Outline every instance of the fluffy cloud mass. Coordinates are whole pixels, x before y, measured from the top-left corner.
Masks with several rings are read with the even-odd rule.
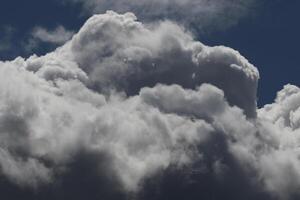
[[[185,184],[195,186],[196,190],[202,198],[211,198],[212,187],[218,199],[266,199],[279,198],[283,199],[299,197],[300,178],[299,145],[300,111],[300,88],[288,85],[281,91],[273,104],[257,110],[256,101],[256,92],[259,76],[257,69],[235,50],[223,46],[209,47],[195,40],[191,34],[178,25],[168,21],[153,24],[144,24],[138,21],[133,13],[128,13],[121,15],[110,11],[105,14],[92,16],[72,39],[51,53],[40,57],[34,55],[27,59],[21,58],[0,63],[0,166],[2,176],[12,183],[22,187],[38,188],[63,183],[69,187],[66,180],[71,177],[75,183],[79,173],[87,178],[100,190],[110,190],[107,185],[112,184],[118,189],[111,194],[135,195],[145,198],[145,187],[151,187],[152,180],[160,189],[159,193],[153,193],[151,199],[163,199],[164,191],[171,187],[166,181],[170,178],[183,177],[173,183],[182,191],[187,192]],[[107,193],[103,198],[111,199]],[[99,179],[106,182],[99,184]],[[88,168],[88,173],[82,170]]]

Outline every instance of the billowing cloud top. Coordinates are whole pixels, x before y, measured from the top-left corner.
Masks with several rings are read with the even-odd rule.
[[[197,178],[213,181],[220,189],[231,183],[246,191],[244,195],[265,195],[269,198],[290,198],[299,195],[300,179],[300,167],[298,146],[299,122],[299,106],[300,88],[289,85],[279,92],[275,103],[258,110],[256,104],[256,92],[259,76],[258,70],[236,51],[223,46],[209,47],[193,39],[192,35],[176,24],[168,21],[152,24],[144,24],[138,21],[133,13],[119,14],[109,11],[105,14],[92,16],[71,40],[51,53],[41,57],[33,56],[27,59],[21,58],[0,63],[0,163],[2,175],[16,185],[38,188],[42,185],[51,185],[62,180],[77,167],[79,160],[92,164],[93,177],[101,177],[110,174],[109,180],[125,194],[140,194],[146,186],[146,181],[163,173],[174,170],[188,179]],[[234,194],[233,189],[232,198],[238,198]]]

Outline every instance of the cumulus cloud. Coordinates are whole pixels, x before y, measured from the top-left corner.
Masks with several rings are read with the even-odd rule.
[[[210,31],[216,29],[224,29],[234,25],[242,18],[246,16],[254,10],[256,10],[258,2],[257,0],[116,0],[112,1],[106,0],[64,0],[64,2],[71,3],[80,3],[88,13],[102,13],[108,10],[114,10],[121,13],[128,12],[134,12],[138,17],[149,21],[153,21],[164,18],[174,20],[197,29],[199,31]]]
[[[91,17],[71,41],[56,51],[40,58],[33,56],[22,64],[29,70],[33,70],[42,77],[47,79],[65,78],[78,78],[84,81],[90,87],[105,93],[113,89],[125,92],[129,95],[137,94],[141,88],[148,85],[153,87],[156,83],[179,84],[187,88],[194,88],[202,83],[211,83],[224,90],[226,97],[231,104],[241,107],[249,117],[254,117],[256,112],[256,91],[259,75],[257,69],[236,51],[223,46],[213,47],[208,47],[194,40],[192,36],[179,26],[171,22],[167,21],[152,25],[144,25],[136,20],[135,16],[130,13],[122,15],[110,11],[105,14]]]
[[[192,35],[179,25],[169,21],[163,21],[159,23],[142,24],[133,13],[120,14],[110,11],[105,14],[92,16],[72,39],[51,53],[40,57],[34,55],[26,59],[19,57],[12,61],[0,62],[0,164],[2,176],[12,183],[25,187],[51,186],[62,183],[61,187],[67,191],[74,184],[79,183],[81,173],[87,183],[86,187],[97,187],[97,194],[105,199],[121,199],[132,195],[137,198],[164,199],[165,192],[175,187],[174,194],[180,191],[192,199],[200,197],[209,198],[215,194],[217,199],[290,199],[299,197],[300,177],[300,169],[298,145],[300,88],[288,85],[281,91],[273,104],[257,110],[256,101],[256,92],[259,76],[257,69],[235,50],[223,46],[209,47],[195,40]],[[160,192],[154,192],[147,196],[147,187],[155,191],[157,186]],[[188,195],[187,185],[195,192],[196,196]],[[82,184],[80,192],[90,193]],[[53,197],[54,192],[49,198],[65,198],[67,196]],[[183,177],[170,182],[175,177]],[[77,189],[70,190],[77,194]]]

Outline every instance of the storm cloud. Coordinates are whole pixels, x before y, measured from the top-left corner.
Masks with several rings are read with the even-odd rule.
[[[191,199],[204,198],[231,199],[291,199],[299,197],[300,178],[299,143],[300,114],[299,107],[300,90],[297,86],[288,85],[279,93],[274,103],[258,109],[256,103],[256,93],[259,77],[258,70],[235,50],[224,46],[209,47],[194,39],[193,35],[176,23],[168,21],[162,21],[158,23],[140,23],[133,13],[119,14],[109,10],[107,13],[91,17],[78,32],[65,44],[49,54],[40,57],[33,55],[27,59],[19,57],[12,61],[0,62],[0,162],[1,174],[11,186],[31,191],[43,198],[62,199],[68,197],[80,199],[76,194],[79,188],[82,194],[94,193],[92,198],[117,199],[127,198],[148,199],[166,199],[166,192],[170,189],[181,192]],[[190,189],[194,191],[194,196],[189,193]]]

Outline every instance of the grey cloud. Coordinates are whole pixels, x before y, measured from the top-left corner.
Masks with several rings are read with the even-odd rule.
[[[32,187],[59,185],[69,191],[78,192],[71,187],[81,182],[76,179],[90,181],[86,186],[96,185],[104,198],[132,197],[137,198],[142,196],[151,183],[155,182],[162,191],[154,199],[163,199],[164,181],[168,182],[166,187],[179,187],[178,191],[186,191],[186,184],[197,191],[190,199],[211,197],[211,192],[215,192],[218,199],[225,197],[229,199],[297,199],[300,184],[298,143],[299,139],[299,87],[288,85],[281,91],[273,104],[260,109],[256,109],[256,91],[259,75],[258,70],[236,51],[223,46],[209,47],[194,40],[192,36],[180,26],[168,21],[152,24],[139,23],[133,13],[121,15],[110,11],[105,14],[93,16],[71,40],[53,52],[40,57],[34,55],[27,59],[19,57],[12,61],[0,62],[0,158],[1,174],[13,184]],[[175,183],[166,181],[175,177],[183,177]],[[57,200],[67,198],[58,192]],[[81,192],[89,192],[84,184]]]
[[[114,89],[126,92],[129,95],[137,94],[143,86],[153,86],[158,82],[168,84],[179,84],[185,87],[194,89],[202,83],[210,83],[224,90],[226,97],[231,105],[237,105],[243,109],[248,117],[254,117],[256,113],[256,91],[259,74],[256,68],[237,52],[229,48],[220,46],[216,47],[208,47],[199,42],[194,41],[193,37],[179,26],[171,22],[166,21],[155,25],[144,25],[136,20],[135,16],[131,13],[120,15],[110,11],[103,15],[96,15],[89,19],[79,32],[66,44],[54,52],[40,58],[31,57],[22,64],[48,80],[67,77],[82,80],[91,88],[104,92]]]
[[[1,109],[2,119],[11,115],[12,108],[14,116],[10,117],[15,127],[8,127],[8,121],[3,122],[5,126],[1,127],[3,147],[9,152],[13,152],[16,158],[24,159],[34,162],[41,162],[40,170],[54,171],[55,167],[47,169],[45,162],[43,166],[43,159],[50,160],[54,166],[64,164],[81,148],[89,152],[108,152],[114,163],[112,167],[127,190],[136,190],[142,178],[146,175],[153,173],[158,169],[162,169],[174,162],[180,165],[190,163],[192,151],[184,151],[183,147],[187,148],[193,144],[200,143],[210,136],[208,134],[213,128],[202,120],[193,122],[183,117],[172,115],[166,115],[153,108],[149,107],[142,103],[138,96],[130,98],[124,101],[116,100],[99,105],[89,100],[89,96],[85,94],[85,101],[80,100],[74,91],[73,96],[69,96],[69,92],[65,93],[65,85],[62,89],[49,85],[45,89],[31,86],[33,80],[39,81],[38,76],[27,82],[26,78],[33,76],[29,71],[22,71],[12,70],[6,66],[2,66],[2,70],[9,71],[4,75],[8,78],[3,79],[2,97],[3,107],[11,109]],[[26,171],[12,173],[5,167],[3,171],[7,176],[15,178],[19,181],[22,177],[16,176],[20,173],[26,177],[28,181],[37,176],[42,179],[35,168],[31,169],[32,177],[27,177]],[[6,87],[5,81],[14,81],[13,75],[17,75],[14,87]],[[105,101],[100,96],[95,94],[95,98]],[[17,162],[11,162],[16,164],[16,170],[20,169]],[[78,85],[75,81],[63,84],[73,84]],[[18,128],[18,126],[26,126],[26,129]],[[196,134],[201,129],[202,135]],[[18,99],[11,103],[10,99]],[[148,115],[144,113],[148,108]],[[26,102],[31,103],[26,107]],[[19,152],[19,148],[25,149]]]
[[[300,89],[296,86],[290,85],[286,85],[283,90],[282,90],[278,92],[277,97],[274,104],[266,105],[264,108],[260,109],[260,116],[261,116],[268,119],[274,123],[277,123],[281,125],[279,126],[285,127],[289,127],[295,130],[299,128],[299,112],[300,100],[299,102],[300,94]]]
[[[259,117],[263,120],[276,125],[276,128],[269,124],[267,125],[267,129],[263,132],[268,136],[267,132],[273,132],[275,136],[275,142],[274,151],[270,156],[265,156],[262,162],[263,172],[266,177],[266,184],[270,191],[276,190],[280,192],[282,199],[290,198],[286,194],[292,194],[299,190],[300,187],[299,182],[300,178],[299,169],[300,164],[299,159],[299,130],[299,106],[300,90],[297,86],[291,85],[286,85],[282,90],[278,92],[277,96],[273,104],[267,105],[260,109],[259,110]]]
[[[223,112],[226,105],[224,97],[223,91],[220,90],[210,85],[203,84],[200,88],[196,88],[198,92],[206,95],[199,95],[192,90],[186,90],[181,87],[177,85],[170,87],[162,85],[159,85],[154,88],[143,88],[141,91],[141,97],[145,102],[158,108],[166,112],[177,113],[180,115],[185,115],[196,118],[201,118],[208,119],[217,113]]]
[[[41,183],[47,183],[51,182],[51,172],[42,164],[37,160],[36,159],[28,158],[24,159],[16,157],[8,152],[2,149],[0,151],[0,160],[2,172],[3,173],[13,182],[19,185],[25,187],[23,186],[39,187]]]
[[[200,43],[193,40],[192,36],[187,33],[179,26],[171,22],[166,21],[156,25],[148,26],[137,22],[135,16],[131,14],[117,15],[113,12],[109,12],[105,15],[100,15],[92,17],[82,28],[71,43],[72,52],[77,63],[88,73],[92,74],[90,77],[93,82],[97,82],[101,85],[114,85],[123,89],[129,94],[140,89],[145,83],[153,85],[158,82],[167,84],[176,83],[185,87],[194,88],[201,83],[211,83],[224,90],[226,96],[231,104],[241,106],[250,117],[255,116],[256,103],[256,91],[259,74],[255,67],[237,52],[231,49],[222,46],[216,47],[208,47]],[[109,82],[112,78],[115,82]],[[234,83],[240,82],[238,86]]]

